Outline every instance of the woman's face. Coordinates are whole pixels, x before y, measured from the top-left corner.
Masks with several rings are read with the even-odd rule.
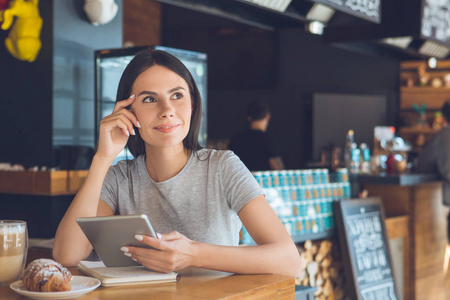
[[[154,65],[139,75],[133,85],[131,93],[136,95],[136,99],[131,106],[131,110],[136,116],[141,125],[139,132],[147,147],[165,148],[174,147],[183,147],[182,142],[187,135],[189,131],[192,109],[191,96],[189,92],[189,88],[185,80],[177,74],[166,67]]]

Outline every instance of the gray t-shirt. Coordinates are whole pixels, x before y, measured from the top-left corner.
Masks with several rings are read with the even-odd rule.
[[[233,152],[208,149],[203,149],[191,156],[182,170],[175,176],[165,181],[155,182],[150,178],[145,165],[145,154],[130,161],[120,161],[116,166],[111,166],[105,178],[100,197],[104,201],[111,207],[116,214],[124,215],[137,214],[147,214],[152,225],[157,233],[166,233],[175,230],[192,240],[219,245],[238,245],[239,239],[239,231],[242,225],[237,213],[250,201],[264,192],[250,172]]]

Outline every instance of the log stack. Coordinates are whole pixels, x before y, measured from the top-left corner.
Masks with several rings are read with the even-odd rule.
[[[297,247],[304,263],[300,276],[296,278],[296,284],[299,285],[316,287],[317,291],[314,293],[315,299],[322,300],[336,300],[343,299],[345,295],[344,278],[344,273],[338,247],[336,240],[326,239],[327,240],[313,241],[308,240],[302,244],[298,244]]]

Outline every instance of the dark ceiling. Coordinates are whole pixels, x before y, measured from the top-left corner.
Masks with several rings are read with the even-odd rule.
[[[219,32],[225,30],[233,30],[248,33],[261,30],[274,31],[285,28],[304,28],[306,23],[305,18],[290,18],[266,9],[260,8],[254,6],[244,5],[238,2],[233,5],[218,5],[218,3],[231,2],[227,1],[214,1],[214,5],[207,6],[208,1],[198,1],[204,4],[193,5],[191,0],[182,1],[174,0],[160,0],[163,5],[164,31],[169,32],[198,31],[212,31]],[[411,53],[404,53],[397,50],[383,46],[373,41],[368,41],[340,42],[328,43],[333,46],[368,55],[386,56],[401,60],[423,59],[423,57],[418,57]],[[373,23],[344,13],[336,12],[330,21],[328,26],[335,28],[342,26],[366,26]],[[289,7],[291,13],[293,12],[298,13],[306,8],[298,4],[305,3],[305,1],[297,1],[296,4]]]

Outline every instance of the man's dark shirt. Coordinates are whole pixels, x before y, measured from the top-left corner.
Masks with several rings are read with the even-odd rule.
[[[430,142],[425,147],[420,153],[418,158],[417,171],[425,173],[439,173],[443,180],[443,201],[446,206],[450,206],[450,127],[442,129],[434,135]]]
[[[269,158],[272,158],[280,156],[278,146],[272,138],[267,135],[267,133],[257,130],[250,129],[234,136],[231,140],[228,148],[231,150],[240,158],[250,171],[257,171],[270,170],[269,162]]]

